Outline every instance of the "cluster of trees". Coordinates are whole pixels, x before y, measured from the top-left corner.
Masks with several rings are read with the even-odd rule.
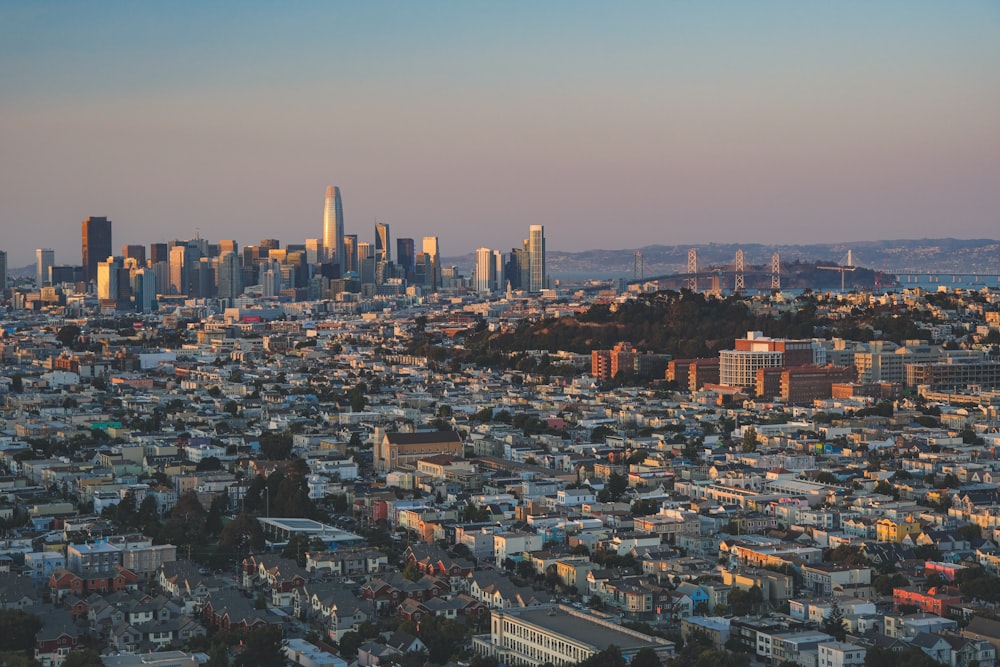
[[[264,514],[287,517],[314,518],[316,514],[315,503],[309,498],[308,479],[309,472],[308,465],[300,459],[294,459],[282,470],[275,470],[266,479],[259,475],[251,481],[244,499],[244,510],[250,513]]]

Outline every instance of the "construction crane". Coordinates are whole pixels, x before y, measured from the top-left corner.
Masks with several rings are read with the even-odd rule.
[[[815,268],[822,270],[826,270],[839,271],[841,275],[841,292],[845,292],[845,276],[846,272],[852,272],[856,270],[856,267],[852,266],[818,266]]]

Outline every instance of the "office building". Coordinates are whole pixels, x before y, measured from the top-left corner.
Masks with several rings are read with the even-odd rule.
[[[130,275],[131,289],[134,307],[137,311],[145,313],[151,312],[156,309],[157,277],[156,272],[150,268],[136,268],[131,271]]]
[[[239,253],[239,248],[238,243],[234,240],[220,240],[218,244],[218,252],[214,255],[219,256],[226,252]]]
[[[169,262],[169,248],[167,243],[151,243],[150,246],[149,260],[151,265],[154,265],[160,262]]]
[[[36,249],[36,285],[39,289],[43,286],[52,284],[51,279],[51,268],[54,264],[54,250],[45,248]]]
[[[358,273],[358,239],[357,235],[347,235],[343,237],[344,247],[344,264],[340,266],[341,276],[351,272]]]
[[[441,274],[439,241],[437,236],[424,236],[422,243],[422,251],[426,258],[426,268],[425,281],[424,285],[430,290],[435,291],[441,287]]]
[[[329,186],[326,190],[323,230],[323,243],[327,256],[327,260],[340,265],[342,274],[346,265],[346,254],[344,240],[344,218],[341,191],[339,187]]]
[[[316,238],[306,239],[305,248],[306,261],[309,265],[313,265],[321,263],[325,260],[324,247],[322,239]]]
[[[375,228],[375,255],[376,263],[383,262],[391,262],[390,243],[390,230],[388,225],[383,223],[376,223]]]
[[[96,280],[98,263],[105,260],[113,254],[112,247],[112,222],[105,217],[90,216],[82,222],[82,260],[85,282],[91,282]]]
[[[547,287],[546,277],[544,225],[530,225],[529,230],[528,249],[530,273],[530,280],[527,291],[534,293],[540,292]]]
[[[187,295],[187,256],[186,247],[182,245],[178,245],[170,248],[169,261],[169,293],[173,295]]]
[[[135,259],[138,266],[142,267],[146,266],[146,249],[144,245],[131,244],[127,244],[122,247],[122,256],[125,258],[130,258]]]
[[[402,277],[408,280],[412,280],[414,270],[415,250],[415,244],[413,238],[397,238],[397,252],[396,263],[400,266],[403,273]]]
[[[4,251],[0,251],[0,299],[5,298],[7,289],[7,253]]]
[[[809,364],[825,364],[825,356],[821,349],[815,348],[811,341],[799,340],[776,339],[764,336],[760,331],[750,331],[746,337],[735,341],[735,349],[720,351],[720,383],[731,387],[754,388],[757,382],[757,372],[762,369],[801,366]]]
[[[50,269],[51,285],[59,285],[65,283],[77,283],[83,281],[83,266],[59,265],[53,265]]]
[[[504,286],[502,253],[487,248],[479,248],[476,252],[476,262],[473,283],[474,289],[481,293],[492,293],[498,291]]]
[[[217,275],[218,279],[218,297],[230,303],[242,293],[242,268],[239,262],[239,257],[234,251],[227,251],[222,253],[218,259]]]

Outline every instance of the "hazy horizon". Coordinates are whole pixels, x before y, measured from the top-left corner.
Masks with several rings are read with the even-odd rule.
[[[90,214],[113,220],[113,247],[200,236],[249,244],[274,236],[286,245],[321,236],[325,187],[342,187],[346,232],[371,241],[376,220],[389,224],[393,237],[439,236],[444,256],[461,256],[482,245],[506,251],[522,242],[530,224],[544,224],[550,251],[719,243],[799,244],[922,238],[993,238],[1000,227],[1000,9],[996,2],[887,1],[809,5],[790,1],[769,3],[579,2],[432,2],[240,4],[8,3],[0,6],[0,231],[11,268],[32,262],[35,247],[54,247],[58,264],[80,263],[80,222]]]

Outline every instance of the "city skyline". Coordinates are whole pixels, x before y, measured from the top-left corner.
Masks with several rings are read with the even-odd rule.
[[[0,221],[11,266],[28,264],[36,247],[54,248],[57,263],[76,262],[71,226],[94,212],[115,220],[117,243],[133,244],[204,235],[215,238],[316,237],[321,223],[316,193],[333,181],[349,193],[348,229],[385,221],[400,238],[436,234],[455,255],[508,244],[507,236],[529,224],[545,224],[555,251],[640,247],[655,243],[788,242],[995,235],[1000,198],[1000,7],[990,2],[839,3],[834,7],[726,2],[712,6],[633,2],[614,7],[562,2],[497,6],[441,3],[330,6],[308,2],[280,10],[247,2],[239,13],[193,4],[136,9],[111,1],[96,6],[9,4],[0,23],[0,75],[7,91],[0,103],[6,128],[0,187]]]

